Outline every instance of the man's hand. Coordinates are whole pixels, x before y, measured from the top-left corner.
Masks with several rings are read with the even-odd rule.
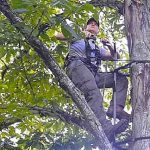
[[[101,42],[102,42],[104,46],[111,46],[110,42],[106,39],[102,39]]]
[[[88,31],[84,31],[86,39],[87,38],[89,38],[94,35],[92,33]]]
[[[115,48],[114,50],[114,46],[112,46],[110,42],[106,39],[102,39],[101,41],[105,47],[106,46],[107,46],[110,52],[111,57],[114,59],[119,59],[120,58],[120,54],[119,56],[118,51],[117,53]]]
[[[96,35],[95,35],[89,31],[88,30],[84,30],[83,33],[84,33],[86,38],[96,38]]]
[[[56,33],[55,36],[57,40],[67,41],[66,40],[68,39],[66,38],[65,37],[62,33]]]

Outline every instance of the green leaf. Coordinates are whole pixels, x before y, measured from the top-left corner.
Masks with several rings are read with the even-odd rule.
[[[62,33],[63,33],[65,37],[70,38],[70,39],[75,38],[76,40],[82,38],[80,36],[76,34],[76,33],[71,26],[70,26],[65,22],[63,20],[61,28],[62,29]]]
[[[23,14],[21,13],[25,13],[29,10],[23,8],[21,9],[14,9],[13,11],[16,13]]]

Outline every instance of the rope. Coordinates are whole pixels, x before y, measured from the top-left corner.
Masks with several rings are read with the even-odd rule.
[[[114,102],[113,107],[114,107],[113,110],[113,122],[115,126],[116,123],[116,104],[117,106],[116,97],[116,89],[117,75],[115,71],[114,74],[114,82],[113,95],[113,104]],[[117,55],[116,44],[114,41],[114,60],[117,60]],[[116,70],[117,65],[116,61],[114,61],[114,67]]]
[[[103,92],[102,96],[104,99],[105,93],[105,89],[106,81],[106,77],[105,75],[104,79]],[[108,72],[107,67],[108,69],[108,63],[107,62],[109,61],[106,61],[106,65],[105,70],[106,74]]]
[[[134,139],[133,142],[135,142],[141,140],[150,139],[150,136],[147,136],[143,137],[139,137]]]
[[[120,142],[113,143],[114,146],[122,145],[128,143],[134,143],[140,140],[148,140],[146,139],[150,140],[150,136],[145,136],[145,137],[131,138],[125,140]]]
[[[129,60],[112,60],[115,61],[131,61],[123,66],[121,66],[117,68],[115,68],[113,72],[118,72],[120,70],[130,68],[133,63],[137,63],[135,64],[140,63],[150,63],[150,60],[131,60],[133,61]]]
[[[120,61],[125,62],[123,61],[130,62],[138,62],[145,63],[150,62],[150,60],[140,60],[132,59],[134,60],[126,59],[118,59],[116,60],[108,60],[111,61]]]

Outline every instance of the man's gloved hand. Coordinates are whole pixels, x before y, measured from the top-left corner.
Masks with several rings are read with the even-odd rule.
[[[106,39],[101,39],[101,41],[105,47],[106,45],[110,51],[110,53],[114,60],[115,59],[119,59],[120,57],[120,56],[116,51],[116,50],[115,46],[112,46],[110,42]]]
[[[104,46],[111,46],[110,42],[106,39],[102,39],[101,42],[102,42]]]
[[[96,40],[96,35],[95,35],[89,31],[85,30],[84,32],[85,36],[87,39],[91,39]]]

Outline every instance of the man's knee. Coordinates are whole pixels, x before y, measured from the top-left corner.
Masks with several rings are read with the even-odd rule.
[[[128,78],[127,80],[126,76],[118,76],[117,81],[117,86],[121,89],[119,90],[126,89],[128,88]]]
[[[122,79],[122,81],[127,88],[128,86],[128,80],[126,76],[123,76]]]
[[[87,90],[85,96],[87,100],[87,102],[92,102],[90,101],[97,102],[98,105],[99,101],[101,104],[103,99],[101,94],[98,88],[95,89]]]

